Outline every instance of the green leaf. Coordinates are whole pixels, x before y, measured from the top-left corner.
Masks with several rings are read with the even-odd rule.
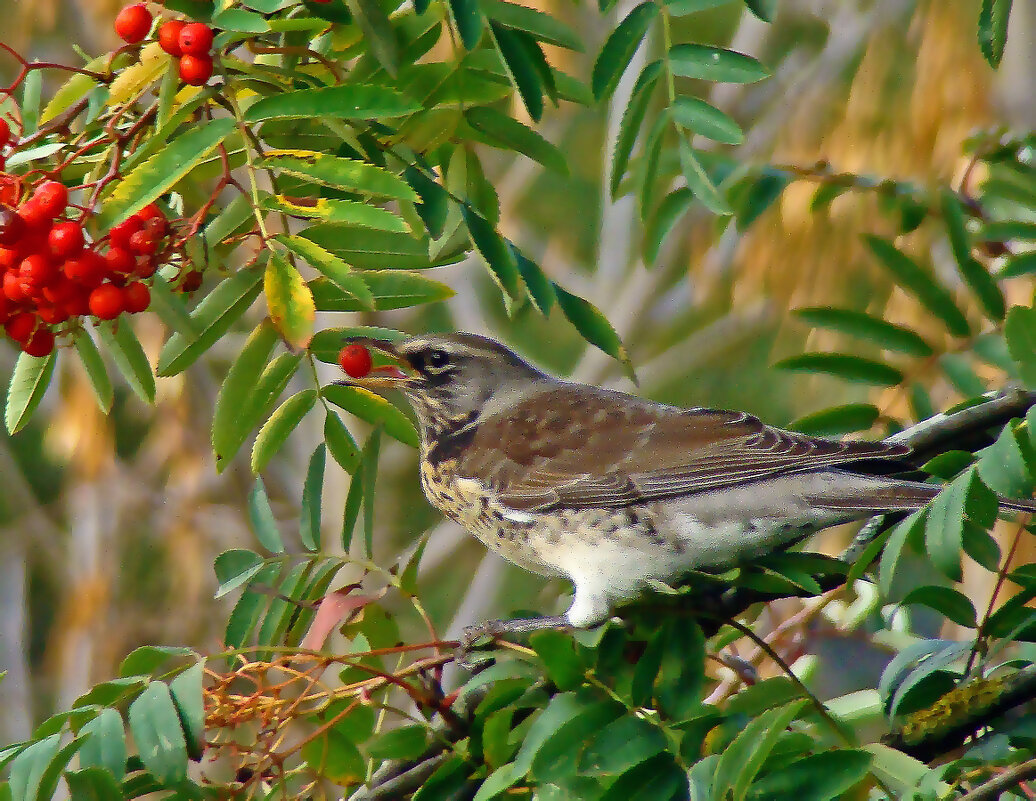
[[[872,384],[878,386],[895,386],[905,381],[902,371],[883,363],[846,353],[805,353],[776,362],[775,367],[788,370],[813,373],[823,373],[835,376],[848,381]]]
[[[963,547],[965,528],[969,522],[988,528],[996,518],[997,503],[995,494],[983,485],[978,477],[976,468],[972,467],[952,482],[930,504],[925,533],[926,550],[934,565],[949,578],[959,582],[961,575],[960,558]]]
[[[300,538],[304,547],[311,551],[316,551],[320,549],[321,510],[324,473],[326,464],[326,448],[324,444],[319,444],[311,456],[304,485],[301,506],[300,529]]]
[[[13,435],[23,428],[40,402],[51,380],[56,362],[56,351],[44,357],[36,357],[20,352],[11,376],[5,411],[5,423],[9,434]]]
[[[723,112],[706,102],[694,97],[682,96],[676,98],[669,111],[675,121],[696,133],[718,142],[729,144],[740,144],[744,138],[743,132],[736,122]]]
[[[364,272],[361,279],[367,284],[374,300],[374,307],[379,310],[398,309],[445,300],[453,296],[455,292],[446,285],[415,273],[402,271],[385,272]],[[317,279],[310,282],[317,309],[321,311],[363,311],[363,305],[350,294],[346,294],[328,279]]]
[[[993,68],[999,67],[1003,54],[1007,36],[1008,24],[1013,0],[982,0],[978,23],[978,41],[984,57]]]
[[[521,279],[514,257],[504,238],[477,212],[466,202],[462,207],[462,214],[473,243],[489,269],[491,274],[510,301],[518,300],[521,295]]]
[[[493,771],[480,786],[472,801],[487,801],[496,797],[512,786],[522,777],[517,771],[514,763],[507,763]]]
[[[123,801],[125,795],[115,777],[105,769],[96,767],[89,767],[76,770],[66,770],[63,774],[68,786],[71,797],[77,801]],[[0,800],[4,797],[0,786]]]
[[[362,455],[358,460],[358,466],[351,479],[349,489],[343,511],[343,524],[341,537],[342,549],[344,553],[349,554],[354,529],[364,500],[364,479],[362,467]]]
[[[1004,329],[1004,334],[1010,354],[1017,364],[1020,377],[1030,389],[1036,388],[1036,308],[1015,306],[1008,312]]]
[[[675,75],[713,82],[746,83],[756,82],[770,75],[770,71],[754,58],[735,51],[699,44],[678,44],[669,49],[668,60],[670,68]]]
[[[753,801],[768,801],[779,798],[792,799],[796,801],[830,801],[845,797],[844,794],[864,779],[870,767],[872,756],[868,751],[840,749],[822,752],[806,756],[786,766],[779,767],[753,783],[747,797]]]
[[[409,115],[421,110],[420,104],[385,86],[352,84],[333,87],[298,90],[264,96],[249,107],[244,114],[244,121],[249,124],[274,119],[297,118],[326,118],[352,120],[387,119]]]
[[[965,225],[964,216],[959,200],[951,190],[944,188],[942,194],[942,209],[952,250],[963,279],[973,291],[989,318],[995,322],[1003,320],[1006,311],[1004,297],[999,287],[982,264],[972,256],[969,236]]]
[[[479,6],[478,0],[447,0],[447,6],[465,48],[470,51],[474,49],[481,39],[482,31],[482,16]]]
[[[896,351],[921,358],[926,358],[933,355],[934,351],[930,344],[914,331],[863,312],[829,307],[807,307],[794,310],[794,314],[814,326],[834,330],[869,341],[885,349]]]
[[[248,515],[254,533],[262,546],[272,553],[276,554],[283,553],[285,549],[270,503],[262,478],[258,476],[248,499]]]
[[[414,206],[430,235],[434,237],[440,237],[444,232],[446,222],[449,211],[449,196],[443,186],[435,180],[434,174],[430,176],[425,171],[414,165],[409,165],[405,171],[405,178],[420,197],[420,202]]]
[[[557,298],[553,285],[538,264],[527,257],[509,242],[518,269],[522,279],[526,286],[533,304],[544,316],[548,315]]]
[[[309,240],[337,256],[353,267],[375,270],[425,269],[458,259],[452,258],[439,262],[433,262],[428,255],[428,241],[423,235],[403,234],[340,224],[322,223],[310,227],[301,232],[299,236]]]
[[[232,275],[209,292],[190,315],[197,334],[193,336],[178,331],[167,340],[160,353],[158,363],[158,376],[169,376],[179,374],[225,334],[230,327],[252,304],[260,292],[263,275],[259,270],[242,269]]]
[[[374,309],[374,298],[363,278],[354,272],[346,262],[311,240],[296,235],[278,234],[275,238],[337,285],[341,289],[352,297],[367,310]]]
[[[420,443],[417,432],[409,418],[396,407],[383,397],[361,387],[332,384],[324,387],[322,393],[326,399],[354,415],[375,425],[382,425],[387,433],[405,444],[415,447]]]
[[[188,754],[192,759],[201,760],[204,744],[205,715],[202,683],[205,663],[200,660],[169,682],[170,692],[179,717],[187,745]]]
[[[411,759],[419,757],[427,746],[428,742],[427,730],[425,726],[417,724],[404,726],[376,735],[367,744],[367,752],[373,757],[383,759]]]
[[[114,183],[114,190],[104,201],[96,220],[99,230],[105,230],[122,221],[158,198],[185,177],[236,128],[235,120],[228,118],[220,118],[192,126],[182,135],[164,143],[162,148],[145,161],[134,168],[120,180]]]
[[[252,11],[239,8],[226,8],[213,16],[211,22],[212,26],[220,30],[242,33],[265,33],[270,30],[270,26],[265,17]]]
[[[950,620],[964,627],[973,628],[977,627],[977,620],[975,608],[970,599],[962,593],[952,588],[928,585],[918,587],[910,591],[902,601],[900,605],[921,604],[934,610]]]
[[[183,657],[193,657],[194,653],[191,649],[181,646],[144,645],[137,648],[121,661],[119,668],[119,675],[124,677],[143,676],[151,675],[160,669],[166,667],[172,661],[181,661]]]
[[[664,4],[667,12],[674,16],[684,16],[701,11],[728,4],[732,0],[664,0]]]
[[[100,324],[97,328],[98,334],[108,349],[116,365],[132,390],[145,403],[154,403],[156,390],[154,373],[145,353],[128,320],[124,318],[120,320]]]
[[[320,184],[349,191],[361,192],[370,196],[412,201],[418,200],[418,196],[407,182],[397,175],[379,166],[364,161],[305,150],[274,150],[268,151],[259,166],[314,181]]]
[[[663,241],[683,214],[687,212],[693,202],[694,196],[689,188],[680,188],[668,194],[663,200],[650,219],[644,233],[643,253],[645,263],[651,265],[656,261]]]
[[[829,408],[800,417],[789,424],[790,429],[807,434],[821,436],[834,436],[847,433],[867,430],[877,422],[880,416],[879,410],[873,404],[855,403]]]
[[[679,153],[682,172],[689,188],[709,210],[716,214],[723,215],[731,215],[733,211],[723,196],[713,183],[697,158],[693,149],[686,139],[681,139],[679,143]]]
[[[253,473],[257,474],[263,470],[271,457],[278,451],[288,437],[314,405],[318,396],[315,389],[305,389],[286,399],[263,425],[258,434],[252,450],[251,467]]]
[[[662,73],[662,61],[656,60],[645,66],[638,78],[631,93],[629,102],[622,116],[613,154],[609,182],[611,197],[615,199],[623,177],[625,175],[634,146],[649,105],[653,91]]]
[[[576,689],[582,682],[585,671],[582,661],[576,653],[572,637],[565,633],[553,630],[544,630],[533,633],[530,637],[529,644],[544,663],[548,677],[562,691]]]
[[[620,362],[629,375],[633,375],[632,362],[620,338],[603,313],[587,300],[568,292],[561,286],[554,284],[558,305],[565,316],[588,342]]]
[[[130,705],[128,713],[129,726],[140,757],[146,768],[161,782],[169,784],[185,779],[188,759],[186,743],[178,714],[167,685],[158,681],[151,681],[144,692]]]
[[[531,128],[490,107],[476,107],[465,111],[465,118],[472,127],[484,134],[504,148],[520,152],[552,170],[564,175],[568,175],[568,166],[564,155],[552,144]]]
[[[261,199],[260,208],[269,211],[280,211],[294,217],[314,219],[400,233],[408,233],[409,229],[404,220],[391,211],[369,203],[352,200],[319,198],[305,204],[296,204],[281,195],[266,195]]]
[[[997,273],[997,277],[1001,279],[1012,278],[1036,273],[1036,249],[1028,252],[1016,254],[1008,259],[1002,269]]]
[[[892,529],[887,538],[881,557],[878,574],[879,578],[879,587],[883,597],[888,598],[891,594],[893,582],[902,552],[908,541],[915,540],[923,531],[926,523],[928,512],[926,508],[914,512]]]
[[[211,439],[217,471],[222,472],[244,442],[248,432],[258,424],[262,407],[252,402],[263,369],[278,340],[277,331],[268,319],[264,319],[251,333],[242,350],[227,372],[217,396],[213,414]]]
[[[114,396],[113,387],[102,358],[98,349],[87,331],[81,329],[75,332],[73,342],[90,383],[99,407],[103,412],[108,413],[111,408]]]
[[[692,620],[674,617],[666,621],[663,632],[660,669],[655,682],[655,694],[659,707],[673,719],[683,719],[700,706],[702,685],[704,681],[705,639],[700,627]]]
[[[612,94],[658,12],[658,6],[651,2],[643,2],[632,10],[610,34],[595,62],[592,73],[591,85],[594,96],[598,101],[605,99]]]
[[[799,713],[807,702],[803,700],[775,709],[764,712],[749,722],[745,727],[723,752],[716,767],[711,797],[715,801],[744,801],[753,780],[788,725]]]
[[[1010,497],[1027,497],[1031,495],[1036,478],[1036,436],[1030,441],[1021,427],[1016,428],[1009,424],[1002,430],[995,443],[975,453],[980,458],[977,465],[980,478],[988,487],[1001,494]],[[1033,430],[1031,426],[1027,426],[1029,432]]]
[[[276,252],[271,252],[264,275],[264,290],[271,320],[288,343],[295,348],[306,348],[312,338],[316,312],[313,296],[308,286],[296,268]]]
[[[616,719],[595,733],[580,758],[579,772],[595,775],[620,775],[632,767],[650,759],[666,749],[667,741],[662,729],[646,720],[627,714]]]
[[[364,40],[374,57],[390,76],[396,78],[399,67],[400,56],[396,33],[385,10],[377,0],[346,0],[346,4],[363,34]]]
[[[897,249],[889,242],[876,236],[866,235],[865,240],[872,251],[889,271],[900,286],[913,295],[926,308],[944,322],[949,332],[958,337],[970,336],[971,329],[966,318],[957,305],[948,291],[936,282],[933,276],[910,258]]]
[[[479,4],[483,12],[489,19],[516,30],[524,31],[536,39],[560,47],[578,52],[583,52],[583,43],[581,37],[569,27],[551,15],[536,9],[503,0],[480,0]]]
[[[542,116],[544,106],[543,101],[543,88],[537,67],[526,46],[536,47],[535,42],[530,39],[522,40],[527,35],[509,29],[503,26],[491,23],[490,30],[494,41],[501,56],[505,70],[511,82],[516,88],[531,119],[538,122]]]
[[[756,17],[765,22],[772,22],[776,13],[777,5],[777,0],[745,0],[745,5]]]
[[[89,735],[79,752],[79,763],[81,767],[97,767],[105,770],[121,781],[125,774],[127,753],[122,717],[115,709],[108,708],[102,710],[94,719],[90,721],[80,730],[80,734]]]
[[[246,549],[230,549],[219,554],[214,563],[214,568],[219,585],[215,597],[220,598],[247,582],[263,568],[264,564],[259,554]]]
[[[363,507],[365,555],[370,559],[373,555],[374,504],[382,426],[376,426],[369,436],[361,454],[361,461],[363,476],[362,488],[363,492],[362,509]]]

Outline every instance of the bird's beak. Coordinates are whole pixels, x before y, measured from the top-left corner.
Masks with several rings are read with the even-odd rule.
[[[385,356],[396,363],[375,365],[368,375],[358,378],[349,377],[333,383],[349,386],[357,386],[368,389],[403,389],[414,377],[414,372],[410,370],[392,342],[365,337],[351,337],[342,344],[360,344],[377,353]]]

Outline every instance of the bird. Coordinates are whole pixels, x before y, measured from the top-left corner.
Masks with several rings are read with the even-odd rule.
[[[780,550],[827,526],[884,513],[916,511],[935,497],[940,486],[894,477],[887,468],[910,455],[910,448],[894,441],[832,440],[771,427],[747,412],[666,405],[617,391],[559,379],[542,371],[499,342],[474,333],[415,335],[396,342],[361,337],[348,340],[380,352],[391,363],[342,382],[374,390],[400,389],[414,411],[420,432],[420,482],[429,502],[504,558],[534,573],[567,578],[574,585],[573,601],[564,615],[491,622],[469,630],[465,636],[524,632],[546,627],[590,628],[608,619],[616,607],[640,597],[655,582],[671,582],[693,570],[726,568]],[[999,499],[1001,510],[1036,512],[1036,501]]]

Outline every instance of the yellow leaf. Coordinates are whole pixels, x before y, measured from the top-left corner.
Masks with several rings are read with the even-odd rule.
[[[170,56],[162,50],[158,42],[152,42],[143,47],[140,54],[140,61],[124,69],[111,84],[109,97],[107,103],[108,107],[125,103],[134,98],[148,86],[158,79],[166,69],[169,63]]]
[[[306,348],[313,336],[315,316],[315,304],[312,292],[295,267],[277,253],[272,253],[268,263],[264,277],[264,288],[271,320],[288,343],[297,348]]]

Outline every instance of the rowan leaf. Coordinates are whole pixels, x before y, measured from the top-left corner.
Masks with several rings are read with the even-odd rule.
[[[264,283],[264,290],[271,320],[288,343],[296,348],[306,348],[312,338],[315,319],[315,304],[312,293],[297,269],[278,253],[272,251],[265,270]]]
[[[613,93],[622,75],[625,71],[658,13],[658,6],[651,2],[643,2],[633,9],[610,34],[595,62],[592,73],[591,86],[595,98],[599,101],[607,98]]]

